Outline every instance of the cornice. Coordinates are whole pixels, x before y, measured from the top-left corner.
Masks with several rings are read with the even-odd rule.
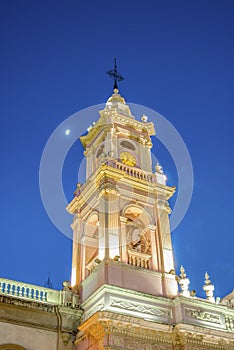
[[[0,295],[0,322],[15,324],[32,328],[35,328],[53,331],[57,331],[58,324],[57,315],[59,313],[61,317],[63,330],[70,332],[74,331],[74,324],[79,322],[80,319],[83,312],[81,309],[74,309],[67,307],[63,306],[49,305],[44,303],[19,299],[7,296]]]
[[[36,310],[48,312],[53,312],[55,306],[48,303],[39,302],[21,299],[10,296],[0,295],[0,305],[3,304],[15,306],[19,308],[23,308]]]
[[[218,311],[222,313],[226,313],[232,316],[234,316],[234,309],[231,309],[224,305],[220,304],[215,304],[205,299],[193,297],[189,297],[179,296],[173,299],[173,302],[175,306],[179,305],[184,304],[191,306],[191,307],[199,305],[202,308],[212,311]]]
[[[107,311],[97,312],[97,313],[91,317],[81,325],[79,327],[81,334],[77,335],[76,345],[86,336],[92,335],[97,340],[100,342],[101,348],[105,348],[105,344],[110,350],[111,346],[122,345],[120,348],[127,348],[126,344],[135,344],[134,349],[142,349],[142,344],[148,344],[147,349],[153,350],[156,343],[158,349],[171,349],[171,347],[180,349],[182,345],[187,349],[220,349],[234,349],[234,344],[233,337],[228,336],[219,331],[208,331],[201,328],[189,325],[179,324],[175,326],[151,322],[130,316],[122,315]],[[104,336],[108,334],[108,339]],[[160,347],[164,345],[167,347]]]
[[[109,179],[115,182],[118,187],[121,187],[122,180],[124,179],[124,187],[130,186],[132,193],[134,189],[136,190],[154,194],[167,200],[173,195],[175,191],[175,187],[172,187],[160,184],[137,178],[133,176],[129,175],[124,171],[108,165],[103,160],[103,163],[90,177],[83,186],[79,189],[79,193],[75,194],[74,199],[68,204],[66,208],[69,213],[73,214],[86,203],[90,201],[90,200],[99,189],[104,178]],[[142,201],[144,197],[142,194]],[[139,196],[141,194],[136,194]]]

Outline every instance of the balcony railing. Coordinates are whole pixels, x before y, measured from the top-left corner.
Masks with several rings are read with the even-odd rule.
[[[112,159],[105,161],[105,164],[112,167],[116,168],[119,170],[123,171],[130,176],[132,176],[139,179],[153,183],[157,182],[156,181],[156,177],[155,174],[148,172],[142,170],[134,167],[132,167],[125,165],[124,164],[113,159]]]
[[[3,278],[0,278],[0,294],[28,300],[35,301],[43,302],[47,302],[55,304],[60,304],[61,302],[61,295],[60,291],[31,284],[21,282],[7,279]]]
[[[151,255],[139,252],[134,250],[128,249],[128,264],[138,267],[143,267],[141,268],[149,269],[150,265],[150,263]]]
[[[5,278],[0,278],[0,295],[13,297],[14,298],[44,303],[48,303],[53,305],[66,306],[73,308],[79,308],[80,300],[79,293],[75,290],[71,288],[69,282],[65,281],[63,284],[64,287],[63,290],[57,290],[21,282],[7,279]]]

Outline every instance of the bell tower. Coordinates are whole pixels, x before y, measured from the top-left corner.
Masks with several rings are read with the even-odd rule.
[[[147,122],[147,117],[143,116],[140,121],[136,120],[127,104],[115,85],[112,96],[108,100],[104,109],[99,112],[100,116],[98,120],[81,139],[86,159],[86,182],[82,185],[78,184],[73,199],[66,208],[74,217],[72,226],[74,234],[73,245],[72,276],[72,286],[79,285],[81,289],[81,299],[84,303],[102,286],[107,285],[143,293],[171,298],[177,295],[177,284],[175,276],[169,219],[170,210],[168,199],[174,194],[175,188],[166,185],[166,177],[159,165],[152,171],[151,149],[152,145],[151,136],[155,134],[153,122]]]

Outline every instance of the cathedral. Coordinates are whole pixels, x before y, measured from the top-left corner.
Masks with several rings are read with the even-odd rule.
[[[175,187],[168,186],[166,182],[167,178],[159,164],[153,170],[151,155],[152,142],[150,137],[155,135],[154,124],[144,115],[137,121],[121,95],[115,82],[113,94],[107,101],[104,109],[99,112],[100,117],[80,139],[83,146],[86,159],[86,182],[77,185],[73,198],[66,209],[72,215],[73,243],[71,282],[65,281],[60,291],[26,283],[0,278],[0,350],[160,350],[234,350],[234,291],[220,300],[213,297],[214,286],[206,273],[203,287],[206,298],[199,298],[189,288],[189,279],[182,265],[178,276],[175,272],[173,249],[171,238],[169,217],[171,210],[168,202],[175,192]]]

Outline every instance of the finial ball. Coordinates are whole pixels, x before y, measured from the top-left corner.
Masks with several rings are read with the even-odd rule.
[[[147,116],[143,114],[141,118],[141,119],[143,122],[147,122],[148,120],[148,116]]]

